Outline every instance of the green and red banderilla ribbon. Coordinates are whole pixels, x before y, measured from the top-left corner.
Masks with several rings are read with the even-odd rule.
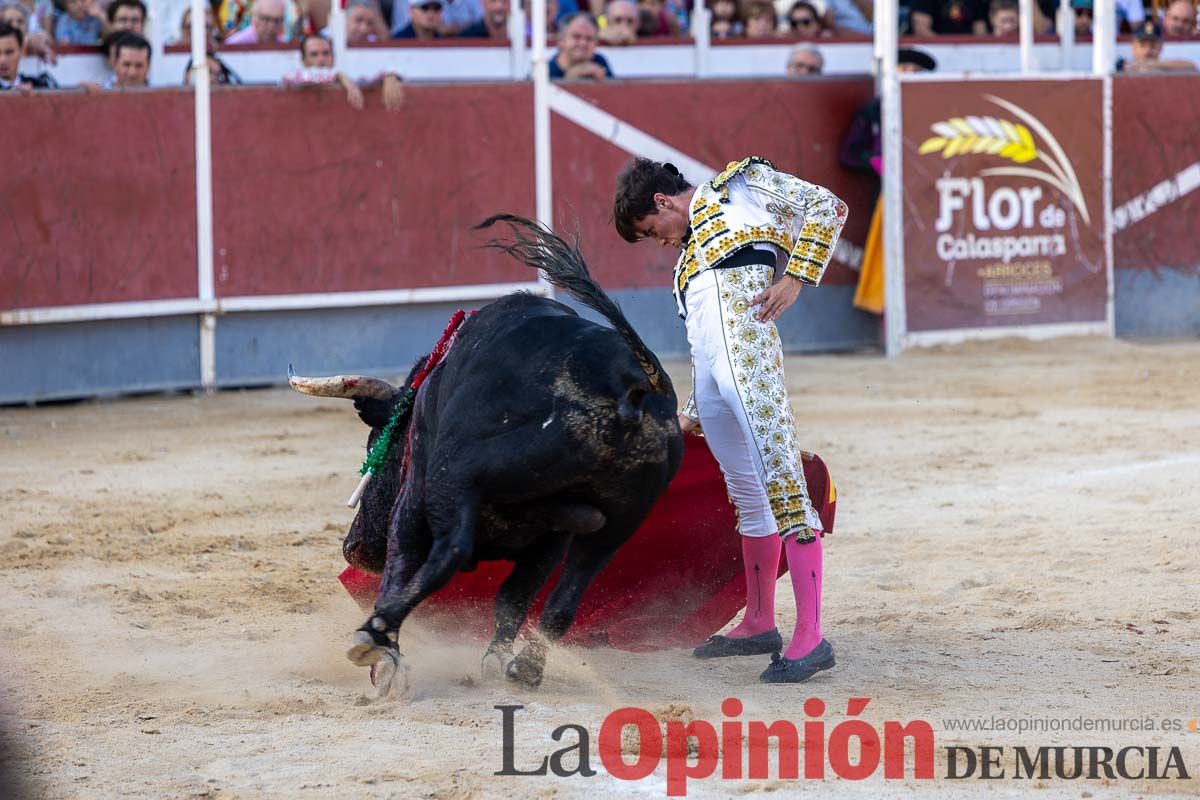
[[[351,508],[356,507],[372,476],[381,470],[387,461],[392,449],[400,435],[406,432],[410,421],[417,391],[431,372],[447,355],[462,325],[469,315],[474,316],[475,310],[468,313],[459,308],[451,317],[443,333],[422,368],[403,390],[389,419],[371,448],[359,471],[363,477],[346,503]]]

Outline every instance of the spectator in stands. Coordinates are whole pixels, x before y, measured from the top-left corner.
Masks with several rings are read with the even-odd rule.
[[[917,36],[930,36],[942,34],[973,35],[982,36],[987,35],[987,0],[912,0],[912,20],[913,34]]]
[[[142,0],[112,0],[107,9],[106,15],[107,21],[107,32],[118,31],[127,31],[144,36],[147,10]]]
[[[58,87],[53,78],[44,73],[34,76],[19,73],[20,60],[24,51],[25,37],[23,30],[0,21],[0,92],[17,91],[27,94],[36,89],[52,89]]]
[[[217,21],[226,40],[233,34],[253,25],[254,7],[259,0],[209,0],[217,13]],[[283,0],[282,9],[282,30],[280,41],[289,42],[298,36],[298,31],[315,20],[306,20],[305,8],[311,2],[327,5],[333,0]]]
[[[208,50],[206,56],[206,61],[212,85],[239,85],[243,82],[234,71],[212,51]],[[185,67],[183,85],[188,86],[193,85],[193,60],[189,58]]]
[[[438,30],[440,37],[455,36],[468,27],[481,20],[484,15],[482,0],[443,0]],[[413,20],[413,12],[421,3],[403,0],[394,0],[392,16],[391,34],[393,38],[414,38],[400,35],[408,27]]]
[[[60,12],[54,25],[54,40],[59,43],[81,45],[98,45],[104,29],[105,17],[93,0],[56,0],[55,6]]]
[[[206,27],[208,34],[208,41],[210,45],[220,44],[222,40],[222,32],[220,27],[217,23],[217,17],[211,5],[205,4]],[[183,11],[177,42],[184,44],[190,44],[191,38],[191,7],[189,6]]]
[[[302,70],[284,75],[281,82],[286,86],[299,85],[323,85],[336,82],[342,86],[346,93],[348,103],[354,110],[362,110],[364,106],[364,99],[361,89],[344,73],[333,70],[334,61],[333,50],[330,40],[320,34],[303,37],[300,47]]]
[[[1166,36],[1175,37],[1187,37],[1197,33],[1197,18],[1196,11],[1189,0],[1174,0],[1166,9],[1163,19],[1163,31]]]
[[[350,0],[346,7],[347,41],[351,43],[386,41],[389,35],[387,26],[380,4],[375,0]]]
[[[123,33],[115,44],[114,71],[115,82],[111,88],[125,89],[147,87],[151,55],[151,48],[149,42],[141,36],[131,33]]]
[[[1071,4],[1074,11],[1074,25],[1076,36],[1089,36],[1091,33],[1094,11],[1093,6],[1093,0],[1072,0]]]
[[[385,109],[396,110],[402,105],[404,94],[403,82],[398,74],[387,72],[370,81],[357,81],[350,79],[345,73],[334,70],[334,55],[331,41],[322,34],[313,34],[303,38],[300,46],[302,69],[285,75],[282,80],[284,86],[301,85],[325,85],[337,82],[346,91],[348,104],[357,111],[364,107],[364,98],[360,87],[380,83],[382,87],[382,98]]]
[[[790,77],[801,78],[816,76],[822,74],[824,62],[823,56],[818,48],[810,43],[803,43],[794,47],[791,52],[787,64],[787,73]]]
[[[559,35],[559,49],[551,58],[549,64],[549,78],[554,79],[587,79],[602,80],[614,76],[606,59],[596,52],[598,33],[598,27],[590,14],[580,12],[563,20]]]
[[[444,5],[443,0],[409,0],[410,14],[410,23],[392,37],[398,39],[428,39],[441,38],[443,22],[442,16]]]
[[[510,9],[509,0],[483,0],[484,15],[482,19],[463,30],[460,36],[464,38],[487,38],[501,40],[508,40],[508,24]]]
[[[766,0],[751,0],[744,6],[742,18],[745,30],[745,36],[752,39],[767,38],[774,36],[776,31],[776,18],[774,6]]]
[[[681,25],[677,16],[667,11],[665,0],[637,0],[639,22],[638,27],[638,35],[644,37],[667,36],[681,36]]]
[[[0,3],[0,23],[7,24],[21,31],[27,45],[29,28],[29,9],[15,0],[5,0]]]
[[[610,0],[606,6],[599,37],[600,42],[608,46],[624,46],[636,44],[637,40],[639,24],[639,11],[637,5],[629,0]]]
[[[826,0],[826,9],[824,23],[824,27],[829,30],[835,35],[852,34],[872,36],[873,0]],[[902,13],[907,3],[901,2]]]
[[[1019,8],[1017,0],[991,0],[988,18],[993,37],[1013,37],[1019,35]]]
[[[821,16],[809,0],[797,0],[790,8],[788,14],[788,25],[791,35],[803,38],[815,38],[832,35],[830,31],[824,27]]]
[[[108,39],[111,43],[110,58],[112,74],[102,87],[90,82],[81,82],[79,86],[90,93],[101,90],[139,88],[147,87],[151,53],[150,43],[143,37],[129,32],[116,32]]]
[[[1195,72],[1197,68],[1193,62],[1185,60],[1160,60],[1163,45],[1161,28],[1153,20],[1145,20],[1135,32],[1131,45],[1133,61],[1118,60],[1117,70],[1127,73]]]
[[[32,18],[30,9],[18,0],[0,0],[0,23],[6,23],[19,30],[24,38],[24,53],[38,58],[52,64],[57,63],[57,58],[53,46],[53,40],[42,31],[31,31],[31,22]]]
[[[224,44],[232,46],[277,42],[282,42],[285,28],[286,12],[284,0],[255,0],[250,25],[228,36]]]
[[[740,37],[745,33],[739,17],[738,6],[736,0],[709,0],[711,16],[711,39],[724,39]]]

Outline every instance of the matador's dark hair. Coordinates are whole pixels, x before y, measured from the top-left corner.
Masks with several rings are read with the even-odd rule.
[[[633,227],[636,222],[651,214],[657,213],[654,202],[654,194],[659,193],[674,196],[692,187],[673,164],[656,162],[645,158],[635,157],[629,161],[618,175],[614,202],[613,221],[619,235],[628,242],[635,242],[640,239]]]

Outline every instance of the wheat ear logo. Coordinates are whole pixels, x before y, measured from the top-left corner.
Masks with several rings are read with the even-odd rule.
[[[1021,121],[1015,121],[989,116],[973,116],[957,117],[933,124],[930,129],[937,135],[924,141],[917,152],[922,155],[940,152],[945,159],[967,154],[983,154],[995,156],[1023,165],[1036,162],[1046,166],[1045,170],[1028,167],[998,167],[981,170],[980,176],[1016,176],[1032,178],[1048,183],[1070,199],[1083,217],[1085,224],[1090,224],[1090,214],[1074,169],[1058,141],[1036,117],[1018,106],[994,95],[984,95],[984,99],[1009,111]],[[1049,155],[1038,147],[1034,134],[1041,140]]]

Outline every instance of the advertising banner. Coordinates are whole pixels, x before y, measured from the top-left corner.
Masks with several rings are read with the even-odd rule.
[[[1107,322],[1109,289],[1105,233],[1103,82],[1097,79],[1035,81],[907,81],[902,84],[905,295],[908,333],[1011,327],[1015,336],[1031,326]]]

